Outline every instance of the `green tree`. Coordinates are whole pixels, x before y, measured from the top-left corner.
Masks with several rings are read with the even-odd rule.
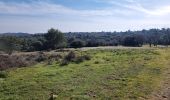
[[[141,47],[143,44],[143,39],[142,35],[141,35],[133,34],[135,35],[131,35],[125,36],[122,42],[123,45],[126,46],[139,47]]]
[[[46,45],[48,49],[53,49],[62,48],[65,43],[65,39],[66,41],[64,34],[60,31],[56,29],[50,28],[52,29],[49,29],[47,34],[45,34],[45,39],[47,40],[46,44],[47,43]]]
[[[10,56],[13,52],[13,51],[21,49],[20,48],[20,43],[21,43],[20,39],[17,38],[13,36],[3,36],[5,37],[1,37],[0,40],[0,50],[1,50],[9,54]]]
[[[168,46],[170,42],[170,36],[167,34],[165,34],[160,37],[164,45]]]
[[[70,45],[71,47],[76,48],[80,48],[85,46],[85,42],[81,40],[77,39],[77,40],[72,41]]]

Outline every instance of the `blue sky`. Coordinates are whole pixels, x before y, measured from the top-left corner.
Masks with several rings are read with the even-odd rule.
[[[33,33],[46,32],[50,27],[56,28],[64,32],[82,32],[111,31],[119,31],[134,30],[138,30],[154,28],[166,28],[170,27],[170,4],[169,0],[0,0],[0,33],[7,32],[24,32]]]

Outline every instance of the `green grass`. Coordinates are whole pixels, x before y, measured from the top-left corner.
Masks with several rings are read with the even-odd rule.
[[[154,91],[159,89],[160,85],[160,81],[162,81],[162,74],[167,67],[166,63],[170,58],[167,54],[170,50],[158,49],[147,50],[143,49],[139,50],[131,49],[125,49],[123,50],[90,50],[81,52],[88,54],[92,56],[92,59],[78,64],[72,62],[65,66],[60,66],[60,62],[55,62],[51,65],[47,65],[42,63],[31,67],[14,69],[2,73],[8,74],[4,77],[0,78],[0,100],[48,100],[49,94],[53,92],[56,95],[58,95],[57,100],[118,100],[128,100],[145,99]]]

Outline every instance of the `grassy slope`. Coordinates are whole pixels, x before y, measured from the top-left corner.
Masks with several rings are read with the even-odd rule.
[[[169,50],[153,49],[155,50],[134,50],[129,49],[125,50],[92,50],[82,52],[84,53],[88,53],[93,56],[92,60],[88,61],[78,64],[72,63],[66,66],[59,66],[58,62],[56,62],[52,65],[39,64],[32,67],[22,68],[14,69],[16,70],[7,71],[9,77],[0,79],[0,100],[11,100],[46,100],[49,98],[49,94],[53,92],[58,96],[58,100],[68,100],[70,99],[87,100],[91,99],[96,100],[112,100],[110,99],[119,100],[124,100],[143,99],[147,99],[148,95],[152,93],[154,90],[159,89],[161,79],[164,75],[162,74],[167,67],[165,62],[168,62],[168,59],[165,59],[165,51],[167,54]]]

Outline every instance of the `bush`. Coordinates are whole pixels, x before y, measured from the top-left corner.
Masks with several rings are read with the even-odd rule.
[[[34,63],[31,61],[26,61],[25,56],[18,55],[20,56],[15,55],[11,56],[5,55],[0,55],[0,70],[2,70],[15,67],[25,67]]]
[[[90,60],[92,58],[88,55],[85,55],[77,57],[75,61],[77,62],[75,63],[80,63],[86,60]]]
[[[52,54],[54,55],[50,55],[48,58],[49,60],[53,59],[54,60],[58,60],[62,58],[62,56],[58,54],[56,55]]]
[[[73,61],[76,57],[76,56],[75,52],[72,51],[67,54],[69,55],[66,55],[64,59],[68,61]]]
[[[63,60],[62,60],[60,65],[62,66],[70,64],[68,63],[70,62],[80,63],[86,60],[90,60],[91,58],[89,55],[77,56],[75,52],[72,51],[68,53],[69,54],[65,56]]]
[[[31,53],[27,53],[15,54],[8,56],[10,55],[0,55],[0,70],[3,70],[11,68],[20,67],[24,67],[31,66],[37,63],[41,62],[48,61],[47,63],[50,65],[54,63],[53,62],[57,60],[58,61],[60,61],[63,57],[62,55],[53,53],[51,54],[50,54],[43,52],[35,52]],[[70,53],[69,57],[71,55]],[[68,56],[67,60],[69,58]]]
[[[52,65],[54,61],[60,61],[62,58],[62,56],[58,54],[53,54],[49,56],[47,62],[48,65]]]
[[[4,71],[0,71],[0,78],[6,78],[7,77],[7,73]]]
[[[41,62],[47,60],[47,54],[46,56],[43,52],[39,52],[36,59],[37,62]]]
[[[95,61],[94,64],[99,64],[100,62],[99,61]]]
[[[69,61],[64,59],[61,61],[60,67],[61,66],[68,65],[69,63]]]
[[[41,61],[45,59],[45,57],[44,59],[45,55],[44,57],[39,55],[40,54],[21,54],[19,55],[11,55],[13,56],[5,55],[0,55],[0,70],[4,70],[9,68],[20,67],[25,67],[30,66],[37,63],[39,61]]]
[[[130,36],[125,36],[122,41],[122,45],[125,46],[139,47],[141,47],[143,44],[143,39],[144,41],[143,36],[137,35],[128,35]]]
[[[81,56],[79,57],[77,57],[75,61],[76,63],[80,63],[84,61],[85,59]]]
[[[81,40],[75,40],[71,42],[70,46],[74,48],[80,48],[85,46],[85,42]]]
[[[42,55],[39,55],[36,60],[37,62],[41,62],[47,60],[46,56]]]
[[[87,55],[83,55],[82,57],[86,60],[91,60],[91,56]]]
[[[60,66],[61,64],[61,66],[68,65],[70,63],[68,62],[73,62],[75,60],[76,56],[75,52],[72,51],[68,53],[61,62]]]

